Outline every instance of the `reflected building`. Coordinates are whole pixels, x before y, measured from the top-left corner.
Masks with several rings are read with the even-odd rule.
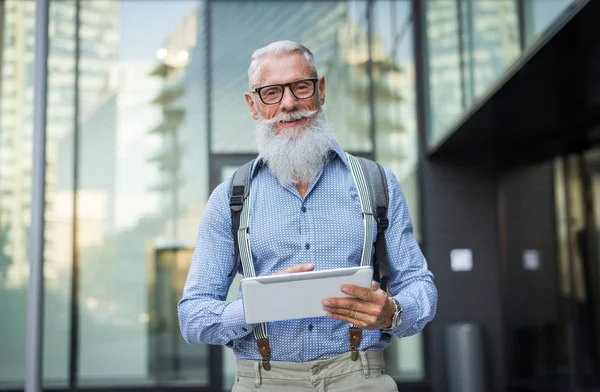
[[[455,1],[433,0],[427,2],[427,32],[428,38],[432,131],[434,135],[450,128],[466,108],[470,107],[497,79],[511,62],[520,54],[517,3],[509,1]]]
[[[145,217],[157,209],[158,199],[147,192],[147,188],[158,176],[157,170],[146,162],[147,154],[159,145],[160,140],[147,134],[148,128],[157,122],[161,115],[159,109],[147,104],[148,97],[156,94],[160,84],[148,76],[152,63],[144,61],[122,61],[112,65],[108,70],[106,90],[98,93],[96,106],[89,109],[81,121],[79,146],[80,154],[87,158],[79,164],[78,217],[78,239],[77,246],[81,268],[81,312],[90,315],[81,321],[82,334],[80,351],[82,351],[81,376],[84,380],[102,377],[108,372],[135,379],[144,379],[147,375],[146,352],[148,311],[146,255],[144,243],[160,231],[160,219],[149,220]],[[67,186],[73,143],[70,133],[62,141],[59,168],[68,170],[59,170],[59,186]],[[118,360],[111,358],[104,341],[98,338],[98,334],[121,340],[131,354]],[[72,251],[72,243],[63,240],[60,248],[67,253]],[[123,277],[135,277],[136,285],[122,285]],[[61,224],[69,227],[70,216]],[[103,368],[97,366],[98,360],[106,364]],[[72,196],[67,187],[64,191]]]
[[[6,237],[2,252],[12,261],[6,271],[5,284],[21,288],[27,281],[27,238],[30,218],[33,117],[33,68],[35,49],[35,2],[30,1],[8,0],[4,2],[4,33],[2,51],[2,78],[0,98],[0,176],[0,229]],[[46,214],[49,224],[46,231],[53,232],[52,223],[56,205],[52,200],[56,189],[59,142],[73,130],[75,71],[75,2],[52,2],[49,15],[48,101],[47,116],[47,157],[46,176],[49,201],[46,206]],[[87,49],[81,52],[79,81],[80,95],[80,109],[82,114],[92,107],[98,94],[105,86],[109,66],[117,59],[119,46],[120,2],[82,2],[80,14],[81,22],[80,34],[82,47]],[[59,261],[47,259],[52,252],[53,243],[48,245],[49,253],[45,255],[48,264]]]
[[[159,138],[160,143],[148,157],[148,162],[155,166],[159,173],[154,184],[150,184],[149,190],[155,192],[162,206],[163,218],[166,226],[163,241],[179,241],[181,235],[181,215],[188,215],[186,209],[205,192],[197,188],[197,184],[203,184],[202,177],[193,174],[199,167],[206,166],[205,162],[199,161],[199,157],[208,156],[206,133],[202,131],[205,120],[202,116],[197,116],[197,112],[202,110],[202,103],[196,100],[204,101],[203,74],[205,59],[196,44],[201,41],[198,35],[202,31],[203,9],[200,7],[187,16],[177,28],[165,40],[157,51],[159,61],[149,74],[161,87],[148,103],[156,108],[162,114],[152,126],[148,127],[148,134]],[[188,112],[191,117],[185,123]]]
[[[372,150],[369,130],[368,79],[365,72],[357,67],[357,63],[367,64],[368,52],[367,41],[360,21],[362,17],[360,5],[346,2],[300,2],[280,3],[276,8],[265,2],[258,3],[214,4],[212,8],[213,23],[219,26],[220,34],[213,35],[211,44],[214,52],[213,63],[212,99],[213,121],[211,152],[221,154],[240,153],[251,154],[255,152],[254,129],[256,125],[249,114],[243,95],[249,89],[247,72],[251,55],[255,49],[277,40],[290,39],[304,44],[316,54],[317,69],[328,81],[326,102],[324,108],[329,120],[333,123],[338,140],[347,150],[364,152]],[[252,37],[243,40],[246,31],[252,31]]]
[[[360,10],[345,2],[303,3],[282,3],[275,9],[267,3],[215,3],[211,7],[211,24],[219,25],[219,33],[211,37],[211,77],[210,85],[211,135],[207,135],[207,102],[205,16],[202,6],[188,16],[157,50],[158,61],[150,75],[162,81],[162,89],[150,102],[162,109],[163,117],[148,133],[161,135],[162,145],[148,158],[162,173],[158,183],[151,189],[159,193],[168,225],[165,229],[167,239],[192,244],[203,206],[197,202],[208,197],[209,174],[207,169],[209,156],[233,154],[255,155],[254,129],[256,125],[248,113],[244,95],[248,90],[247,71],[251,54],[257,47],[285,37],[303,43],[315,53],[319,72],[327,78],[327,99],[324,109],[336,132],[336,138],[346,150],[371,155],[374,149],[370,133],[370,121],[368,64],[369,52],[366,32],[360,21]],[[406,78],[413,77],[398,67],[385,51],[383,38],[377,36],[373,41],[377,103],[377,126],[383,130],[382,135],[398,135],[381,142],[381,155],[398,158],[398,151],[410,150],[402,136],[406,121],[400,110],[404,101],[404,89],[413,89]],[[254,32],[251,43],[243,38],[245,30]],[[285,25],[279,22],[283,15],[289,21]],[[311,18],[316,12],[320,18]],[[262,38],[256,43],[255,36]]]

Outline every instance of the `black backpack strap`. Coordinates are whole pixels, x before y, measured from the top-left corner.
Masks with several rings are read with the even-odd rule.
[[[379,280],[380,287],[386,292],[390,277],[390,269],[386,245],[385,235],[385,231],[389,226],[389,221],[387,216],[389,201],[389,196],[386,176],[384,168],[375,161],[364,158],[359,158],[368,183],[370,187],[371,205],[373,213],[377,220],[377,235],[375,243],[375,256],[374,275],[376,280]]]
[[[254,160],[253,160],[238,168],[233,175],[230,185],[229,191],[232,226],[232,232],[234,243],[234,262],[233,267],[228,276],[229,277],[233,276],[237,269],[237,263],[239,256],[239,247],[237,234],[240,224],[240,218],[243,207],[244,201],[249,194],[251,170],[253,165]]]

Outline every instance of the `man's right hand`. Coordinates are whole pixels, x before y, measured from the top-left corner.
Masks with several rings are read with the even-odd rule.
[[[312,271],[314,268],[314,264],[313,264],[307,263],[309,264],[299,264],[284,270],[274,273],[274,275],[287,274],[291,273],[304,272]]]

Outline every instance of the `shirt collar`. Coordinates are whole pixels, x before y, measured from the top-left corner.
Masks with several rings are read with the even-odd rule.
[[[328,156],[329,160],[333,160],[337,155],[340,159],[349,170],[350,168],[349,163],[346,154],[341,147],[336,141],[332,139],[331,144],[330,150],[328,152]],[[261,167],[265,166],[263,158],[259,155],[255,160],[251,169],[251,179],[253,179],[256,174]]]

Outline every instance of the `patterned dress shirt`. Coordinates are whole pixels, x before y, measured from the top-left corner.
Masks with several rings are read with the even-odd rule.
[[[256,276],[269,275],[301,263],[313,263],[316,270],[352,267],[360,265],[364,231],[359,196],[355,186],[346,155],[337,143],[333,142],[330,157],[313,178],[303,199],[293,185],[282,186],[267,167],[257,158],[251,172],[250,240]],[[253,333],[254,325],[245,324],[240,290],[236,301],[228,302],[226,297],[233,279],[227,276],[233,267],[234,250],[228,192],[231,178],[218,186],[210,196],[202,216],[192,261],[181,300],[178,306],[180,327],[185,340],[191,344],[213,344],[230,346],[239,359],[261,359]],[[403,321],[399,328],[387,331],[364,329],[359,350],[384,350],[394,335],[400,338],[418,333],[435,315],[437,303],[437,291],[425,259],[415,239],[407,205],[399,184],[393,173],[386,169],[389,192],[389,227],[385,233],[391,273],[389,291],[403,308]],[[349,351],[349,324],[326,317],[318,317],[267,323],[272,361],[305,362],[330,358]],[[238,261],[238,272],[242,272]]]

